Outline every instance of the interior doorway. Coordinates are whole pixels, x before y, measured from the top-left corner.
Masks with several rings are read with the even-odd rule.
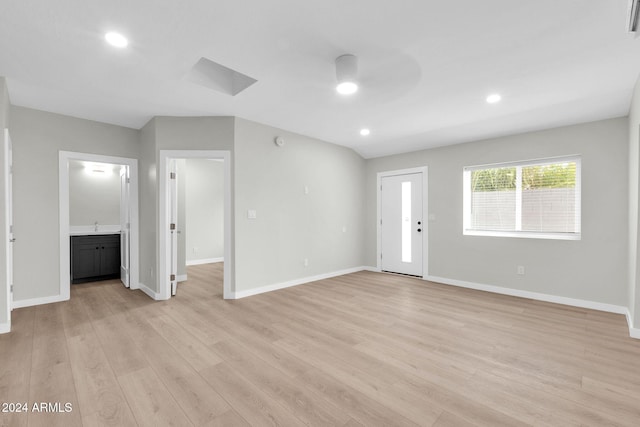
[[[136,159],[61,151],[59,155],[60,258],[60,292],[61,300],[69,299],[70,295],[71,273],[71,234],[86,234],[120,234],[120,259],[115,261],[119,264],[119,274],[124,286],[134,289],[139,289],[139,265],[138,261],[139,253],[138,220],[138,167]],[[94,172],[100,172],[98,165],[105,165],[110,167],[112,173],[117,174],[120,202],[117,208],[118,224],[100,224],[98,220],[93,224],[71,226],[70,216],[70,166],[79,162],[89,165],[96,165]],[[105,244],[105,254],[109,255]],[[97,261],[101,258],[96,256]]]
[[[180,237],[178,233],[178,195],[177,164],[179,160],[197,159],[220,160],[224,166],[224,221],[224,229],[223,234],[224,248],[223,297],[227,299],[234,298],[231,282],[231,272],[233,264],[233,254],[231,248],[231,174],[230,151],[206,150],[160,150],[159,183],[160,187],[159,198],[160,209],[158,229],[159,243],[159,262],[158,269],[159,299],[168,299],[177,294],[179,276],[178,271],[178,241]]]
[[[423,277],[427,275],[428,214],[427,205],[427,173],[426,168],[420,168],[397,171],[378,173],[378,268],[383,271]]]

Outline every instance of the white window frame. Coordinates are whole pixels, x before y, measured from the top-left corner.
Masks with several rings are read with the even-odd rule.
[[[507,237],[564,240],[581,240],[581,157],[577,155],[512,162],[469,166],[463,168],[463,235],[472,236]],[[576,232],[543,232],[521,231],[477,230],[470,229],[471,219],[471,172],[478,170],[517,167],[516,190],[516,228],[521,228],[521,201],[522,197],[521,168],[526,167],[567,162],[574,162],[576,166],[576,174],[575,195],[576,199],[575,210]]]

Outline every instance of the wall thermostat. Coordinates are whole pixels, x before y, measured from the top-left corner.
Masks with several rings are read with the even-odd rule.
[[[275,138],[275,144],[280,147],[282,147],[284,144],[285,143],[284,138],[283,138],[279,136]]]

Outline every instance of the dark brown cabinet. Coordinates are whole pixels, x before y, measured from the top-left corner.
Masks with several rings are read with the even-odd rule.
[[[108,235],[97,235],[71,236],[71,282],[75,284],[85,282],[109,279],[119,277],[121,260],[120,257],[120,234],[110,234]]]

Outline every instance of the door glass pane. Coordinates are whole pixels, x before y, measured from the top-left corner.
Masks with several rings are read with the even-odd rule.
[[[401,197],[402,237],[402,257],[401,255],[402,262],[406,262],[408,263],[412,262],[411,243],[411,182],[402,182],[401,193]]]

